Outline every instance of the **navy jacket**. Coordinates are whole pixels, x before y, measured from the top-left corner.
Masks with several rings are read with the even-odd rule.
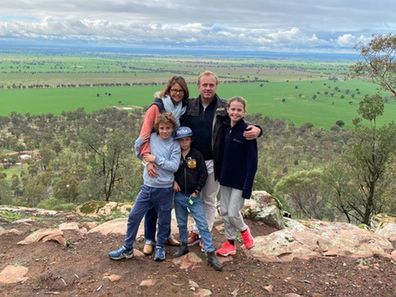
[[[178,169],[175,175],[175,179],[181,188],[181,192],[187,195],[190,195],[194,192],[200,192],[203,186],[205,185],[208,174],[204,159],[202,155],[197,149],[191,148],[187,155],[185,157],[181,156],[180,164]]]
[[[221,185],[242,190],[242,197],[246,199],[250,198],[252,192],[253,182],[257,168],[258,156],[256,140],[247,140],[243,137],[243,133],[248,126],[242,118],[232,129],[229,125],[223,125],[222,130],[223,135],[218,154],[220,165],[219,163],[220,172],[219,181]]]
[[[192,130],[194,139],[192,146],[201,152],[205,160],[217,160],[214,156],[214,151],[217,150],[217,146],[219,141],[219,131],[223,124],[229,120],[229,118],[226,110],[227,102],[216,95],[214,99],[204,111],[200,96],[197,98],[189,100],[187,110],[181,119],[181,125],[190,127]]]

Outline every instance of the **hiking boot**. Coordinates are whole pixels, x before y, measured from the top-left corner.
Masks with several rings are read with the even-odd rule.
[[[125,258],[128,259],[133,257],[133,249],[128,249],[123,246],[121,246],[121,247],[117,249],[112,251],[108,254],[111,259],[114,260],[120,260]]]
[[[170,235],[166,241],[165,240],[165,244],[169,245],[170,246],[180,246],[180,242],[171,235]]]
[[[192,246],[198,244],[200,240],[199,236],[200,235],[194,232],[195,231],[190,231],[187,242],[188,246]]]
[[[237,255],[236,254],[236,246],[231,244],[228,240],[226,242],[222,243],[220,248],[217,251],[216,249],[216,254],[222,256],[226,257],[230,255],[233,256]]]
[[[144,255],[148,256],[153,254],[154,247],[152,246],[154,245],[148,244],[146,243],[143,248],[143,251]]]
[[[179,247],[177,252],[173,255],[176,257],[180,257],[188,253],[189,251],[189,249],[187,243],[182,243]]]
[[[154,257],[154,261],[164,261],[165,259],[165,252],[164,248],[160,246],[156,246],[155,251]]]
[[[244,244],[244,246],[246,249],[250,249],[254,247],[254,239],[252,235],[251,234],[249,227],[245,230],[246,231],[241,232],[241,236]]]
[[[213,252],[209,252],[207,253],[208,263],[214,270],[218,271],[222,271],[222,265],[216,255],[214,251]]]

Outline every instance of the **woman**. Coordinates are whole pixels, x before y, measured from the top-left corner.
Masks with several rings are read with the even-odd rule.
[[[186,112],[189,95],[187,84],[183,77],[179,76],[173,76],[169,81],[165,88],[162,91],[155,94],[155,100],[145,113],[144,119],[139,136],[145,142],[141,149],[140,154],[145,162],[145,156],[150,155],[150,148],[149,139],[150,135],[153,131],[155,120],[159,114],[166,112],[170,112],[175,118],[177,122],[177,126],[180,126],[180,118]],[[146,255],[151,255],[156,242],[155,239],[156,230],[157,214],[154,208],[152,208],[145,214],[145,244],[142,252]],[[155,164],[146,161],[148,173],[152,174]],[[179,243],[170,236],[167,243],[171,245],[179,245]]]

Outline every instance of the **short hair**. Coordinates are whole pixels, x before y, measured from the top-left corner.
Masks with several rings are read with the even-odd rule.
[[[166,86],[160,93],[160,97],[162,97],[166,95],[169,95],[170,97],[170,90],[174,84],[178,83],[183,90],[184,91],[184,95],[182,100],[186,101],[189,97],[189,92],[187,84],[185,80],[182,76],[173,76],[168,82]]]
[[[200,81],[203,76],[213,76],[215,78],[216,84],[217,86],[219,82],[218,81],[218,76],[213,72],[208,70],[204,70],[206,71],[201,72],[198,77],[198,81],[197,82],[198,86],[200,85]]]
[[[238,102],[242,104],[244,109],[244,111],[246,111],[246,107],[247,103],[246,99],[245,99],[241,96],[233,96],[235,97],[231,97],[228,101],[227,106],[229,108],[232,102]]]
[[[176,120],[172,114],[173,113],[168,112],[164,112],[164,113],[159,114],[156,119],[154,126],[154,128],[158,135],[159,129],[159,125],[162,124],[166,124],[170,125],[174,130],[177,126],[177,124]]]

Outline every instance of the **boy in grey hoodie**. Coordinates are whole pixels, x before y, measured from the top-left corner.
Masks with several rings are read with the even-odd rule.
[[[109,257],[114,260],[133,257],[133,243],[136,237],[139,225],[145,214],[148,210],[154,207],[158,214],[158,229],[154,260],[159,261],[165,260],[165,256],[164,243],[168,237],[168,233],[170,226],[171,216],[174,174],[178,169],[181,155],[179,143],[173,139],[172,134],[176,127],[176,121],[171,113],[161,113],[156,120],[155,128],[156,132],[150,135],[151,154],[144,155],[143,162],[154,162],[157,166],[157,176],[152,177],[148,174],[146,166],[144,169],[143,176],[144,182],[138,194],[133,207],[129,215],[128,220],[127,231],[125,236],[124,245],[117,249],[110,252]],[[138,138],[135,143],[135,151],[138,157],[140,150],[145,141]]]

